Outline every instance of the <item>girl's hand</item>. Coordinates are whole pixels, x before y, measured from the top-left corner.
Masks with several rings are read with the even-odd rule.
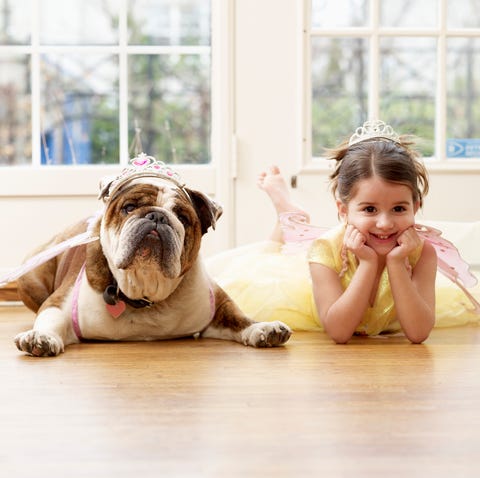
[[[394,247],[391,251],[387,256],[387,259],[400,260],[398,261],[404,260],[416,249],[422,244],[422,240],[413,226],[407,229],[399,236],[397,240],[398,246]]]
[[[352,225],[348,224],[345,231],[344,240],[344,246],[349,250],[356,256],[359,261],[373,261],[377,259],[377,255],[375,251],[370,247],[366,243],[366,238],[357,228]]]

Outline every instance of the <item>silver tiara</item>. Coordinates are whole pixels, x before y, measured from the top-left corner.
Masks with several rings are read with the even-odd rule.
[[[134,158],[130,160],[128,167],[124,168],[122,172],[117,176],[113,178],[104,178],[100,185],[100,198],[107,202],[127,183],[135,179],[146,177],[153,177],[163,179],[170,181],[177,187],[182,190],[188,195],[185,190],[185,184],[179,174],[169,166],[153,157],[142,152]]]
[[[391,126],[380,120],[369,120],[364,122],[363,126],[358,127],[354,133],[349,140],[349,146],[353,145],[360,142],[377,138],[390,140],[396,142],[400,142],[400,136],[395,132]]]

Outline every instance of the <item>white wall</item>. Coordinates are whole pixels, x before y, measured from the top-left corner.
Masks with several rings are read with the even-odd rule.
[[[430,183],[431,189],[425,201],[425,206],[423,212],[423,217],[433,220],[450,221],[480,221],[480,208],[479,204],[480,190],[480,171],[474,172],[455,172],[449,173],[432,171],[430,174]]]
[[[238,157],[237,199],[236,206],[237,229],[236,233],[238,245],[265,238],[274,223],[273,211],[264,194],[256,188],[255,184],[258,173],[273,163],[278,164],[287,175],[295,173],[299,163],[299,109],[301,98],[297,70],[299,57],[298,30],[298,2],[285,0],[242,0],[236,2],[235,75],[236,103],[235,117]]]

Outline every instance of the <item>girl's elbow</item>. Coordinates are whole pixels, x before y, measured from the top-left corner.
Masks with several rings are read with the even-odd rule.
[[[421,344],[426,340],[427,340],[430,334],[431,330],[431,328],[427,329],[429,330],[411,332],[409,333],[405,333],[405,334],[409,341],[413,344]]]
[[[340,345],[347,344],[348,342],[351,338],[353,334],[343,331],[338,331],[326,330],[327,335],[337,344]]]
[[[426,310],[418,316],[409,322],[405,323],[403,329],[405,335],[410,342],[414,344],[420,344],[427,340],[435,324],[435,315],[434,310]]]
[[[407,336],[407,337],[411,343],[417,345],[417,344],[421,344],[428,338],[429,334],[425,334],[427,335],[411,336]]]
[[[322,322],[325,333],[337,344],[346,344],[352,338],[354,331],[349,327],[344,324],[342,324],[338,317],[333,317],[327,314],[326,316],[322,318]]]
[[[350,335],[347,339],[347,337],[332,337],[332,339],[335,343],[337,345],[346,345],[349,341],[351,337]]]

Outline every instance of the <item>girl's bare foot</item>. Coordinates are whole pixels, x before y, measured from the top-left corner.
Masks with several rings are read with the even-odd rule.
[[[278,167],[276,166],[271,166],[268,171],[263,172],[259,174],[257,182],[258,187],[266,192],[270,198],[276,210],[277,214],[281,214],[287,212],[297,212],[307,217],[309,216],[291,201],[289,189]]]
[[[285,243],[285,236],[279,220],[282,214],[293,213],[297,213],[299,217],[298,219],[300,222],[309,223],[309,217],[304,211],[293,203],[290,197],[290,193],[286,182],[277,166],[272,166],[266,171],[259,174],[257,181],[258,187],[267,193],[271,200],[275,208],[277,215],[277,219],[276,224],[270,236],[271,240],[282,243]]]

